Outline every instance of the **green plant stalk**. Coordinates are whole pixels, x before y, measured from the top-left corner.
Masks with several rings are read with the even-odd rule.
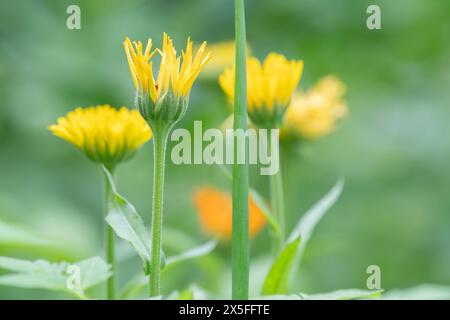
[[[248,299],[249,275],[249,231],[248,208],[249,185],[248,170],[248,141],[246,137],[245,141],[244,150],[240,150],[236,143],[234,149],[234,161],[232,173],[233,178],[232,187],[233,210],[232,215],[232,299]],[[245,6],[244,0],[235,0],[235,29],[236,51],[235,95],[234,102],[234,129],[247,129],[246,55]],[[237,164],[237,152],[244,152],[245,156],[245,164]]]
[[[105,230],[105,235],[106,247],[105,245],[107,263],[111,266],[111,275],[107,281],[107,300],[115,300],[115,273],[116,269],[115,260],[115,243],[114,232],[112,228],[106,223]],[[105,218],[108,213],[108,206],[112,193],[110,185],[108,181],[107,175],[105,173],[104,178],[104,206]],[[113,170],[109,168],[109,170],[112,176]]]
[[[272,207],[273,212],[276,220],[279,226],[279,237],[277,245],[276,243],[277,252],[280,250],[286,239],[285,215],[284,198],[283,186],[282,173],[282,168],[280,156],[280,150],[277,154],[279,166],[279,170],[275,174],[270,176],[270,195]]]
[[[153,185],[152,223],[151,224],[151,251],[150,274],[149,284],[150,286],[150,297],[155,297],[160,295],[160,284],[161,262],[162,233],[163,215],[164,180],[165,160],[166,147],[167,147],[168,130],[153,130],[154,134],[153,142],[154,158]]]

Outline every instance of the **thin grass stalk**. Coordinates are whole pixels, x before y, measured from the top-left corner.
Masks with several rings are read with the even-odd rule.
[[[236,142],[234,149],[234,161],[232,173],[233,178],[232,189],[233,207],[232,220],[232,299],[248,299],[249,275],[249,231],[248,208],[249,183],[248,172],[248,140],[246,136],[244,146],[239,146]],[[236,51],[235,95],[234,102],[234,130],[242,129],[247,131],[247,108],[246,75],[246,41],[245,18],[245,0],[235,0],[235,29]],[[237,164],[237,152],[244,152],[245,156],[245,164]]]

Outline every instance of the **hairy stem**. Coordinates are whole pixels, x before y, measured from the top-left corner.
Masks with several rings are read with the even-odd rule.
[[[154,156],[153,187],[152,223],[151,224],[151,252],[150,275],[150,297],[160,296],[160,283],[161,261],[162,232],[163,216],[164,181],[165,157],[168,133],[164,130],[159,130],[154,132],[154,138],[153,142]]]
[[[106,258],[108,263],[111,267],[111,275],[109,279],[108,277],[107,284],[107,300],[115,300],[115,275],[116,267],[115,262],[114,241],[115,241],[113,229],[109,225],[105,225],[105,239],[106,243],[105,250]],[[108,180],[108,176],[105,173],[104,182],[104,206],[105,218],[108,213],[108,204],[110,200],[112,194],[110,184]],[[113,170],[110,170],[110,173],[113,174]]]

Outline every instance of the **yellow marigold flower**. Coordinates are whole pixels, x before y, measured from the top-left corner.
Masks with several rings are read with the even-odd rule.
[[[303,94],[296,94],[286,114],[286,120],[283,132],[292,132],[305,138],[314,139],[330,133],[335,129],[337,120],[347,115],[347,106],[343,98],[346,92],[345,84],[337,78],[333,76],[327,76],[322,79],[308,91]]]
[[[232,201],[231,197],[228,193],[222,192],[210,187],[205,187],[197,190],[194,194],[194,202],[202,224],[203,228],[206,232],[230,239],[232,235]],[[256,204],[250,195],[249,200],[249,226],[250,236],[252,237],[260,231],[264,226],[266,221],[261,209]]]
[[[72,144],[84,153],[90,159],[110,167],[131,157],[138,148],[153,136],[150,129],[137,110],[130,110],[124,107],[117,110],[108,105],[97,105],[99,106],[84,108],[77,108],[73,111],[69,112],[65,117],[61,117],[57,120],[57,124],[49,126],[49,130],[55,135]]]
[[[261,65],[259,60],[253,57],[247,58],[247,84],[248,106],[249,116],[253,123],[259,127],[270,128],[275,128],[280,126],[283,119],[284,113],[290,102],[293,94],[301,78],[303,67],[303,61],[295,60],[288,61],[285,56],[275,53],[270,53]],[[219,84],[230,99],[234,100],[235,80],[235,76],[234,67],[226,69],[223,74],[219,77]]]
[[[189,94],[194,82],[202,69],[211,58],[211,54],[206,52],[206,42],[202,43],[194,56],[192,41],[188,38],[185,51],[179,57],[174,47],[172,39],[164,32],[163,39],[163,45],[161,50],[157,49],[152,51],[152,40],[149,39],[144,51],[141,41],[132,42],[127,37],[123,43],[133,81],[137,91],[137,103],[142,115],[146,120],[158,118],[158,115],[162,117],[159,111],[163,111],[166,117],[172,118],[177,121],[184,112],[188,102]],[[153,73],[152,58],[157,51],[161,57],[158,74],[156,80]]]

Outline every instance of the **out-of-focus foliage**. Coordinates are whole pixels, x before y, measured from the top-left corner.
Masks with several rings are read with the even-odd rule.
[[[365,288],[367,266],[375,264],[381,267],[383,289],[411,287],[424,283],[450,285],[450,197],[450,173],[447,162],[450,157],[449,96],[450,74],[450,37],[449,2],[445,0],[354,1],[310,0],[247,0],[248,39],[253,54],[261,59],[271,51],[283,52],[289,59],[303,59],[305,64],[301,87],[308,88],[327,73],[337,75],[347,86],[348,117],[340,122],[335,133],[311,143],[283,145],[282,151],[289,232],[303,213],[341,176],[346,177],[346,187],[339,200],[317,227],[305,251],[302,264],[291,292],[326,292],[342,288]],[[85,159],[80,152],[49,134],[47,126],[76,106],[104,104],[133,106],[134,91],[122,45],[125,36],[144,40],[151,36],[160,45],[163,31],[171,35],[180,48],[189,34],[197,44],[204,39],[212,43],[232,39],[234,32],[232,1],[181,0],[89,1],[16,0],[0,2],[0,230],[7,230],[17,241],[10,241],[0,234],[0,255],[21,258],[75,261],[101,254],[103,234],[101,168]],[[231,185],[216,166],[176,166],[170,163],[167,167],[164,249],[167,256],[176,255],[210,239],[202,231],[192,202],[192,191],[199,185],[214,185],[226,189]],[[230,293],[230,247],[221,243],[211,254],[163,273],[164,294],[194,286],[218,296]],[[150,219],[152,165],[151,146],[148,142],[132,161],[122,164],[117,173],[119,192],[134,204],[148,227]],[[194,85],[189,110],[179,126],[193,129],[193,120],[203,120],[203,128],[220,126],[229,113],[228,102],[215,79],[209,75]],[[270,265],[269,233],[266,229],[252,240],[252,295],[256,296]],[[143,266],[126,243],[119,246],[120,266],[119,283],[124,286]],[[0,298],[68,298],[55,292],[0,287]],[[374,32],[366,28],[366,9],[369,4],[380,4],[382,16],[382,29]],[[81,30],[67,30],[66,25],[66,7],[77,3],[81,9]],[[251,185],[264,196],[268,195],[267,178],[252,170]]]

